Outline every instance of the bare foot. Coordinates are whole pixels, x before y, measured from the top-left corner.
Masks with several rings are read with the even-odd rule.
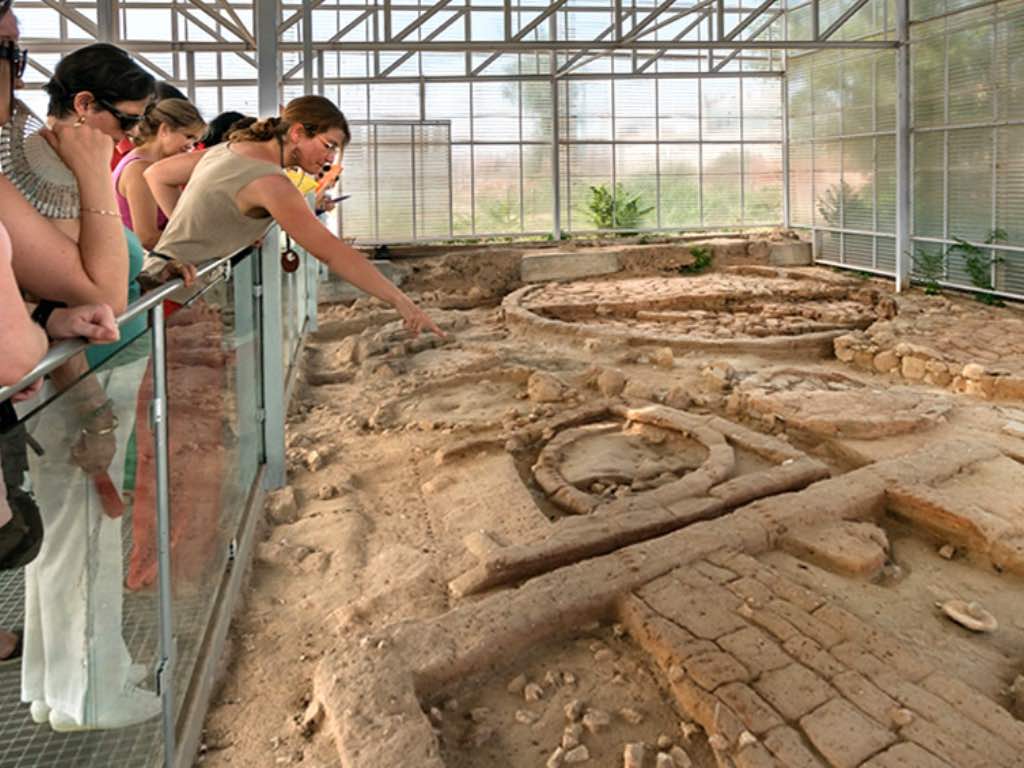
[[[15,650],[18,642],[17,635],[7,630],[0,629],[0,661],[4,661],[8,659]]]

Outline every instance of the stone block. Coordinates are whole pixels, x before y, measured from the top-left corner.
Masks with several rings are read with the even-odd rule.
[[[665,669],[674,664],[681,664],[689,657],[699,653],[705,653],[717,650],[715,645],[709,641],[697,640],[691,633],[668,620],[654,611],[640,598],[633,596],[624,601],[621,613],[621,620],[635,641]]]
[[[799,630],[791,623],[776,613],[765,608],[752,610],[750,617],[751,622],[765,629],[772,635],[781,641],[785,641],[800,634]]]
[[[861,768],[952,768],[950,764],[933,755],[914,743],[906,742],[901,742],[876,755],[866,762],[862,764]]]
[[[921,687],[937,696],[953,706],[962,714],[988,731],[1001,737],[1018,749],[1024,750],[1024,723],[1014,717],[1004,708],[962,681],[937,671],[920,682]]]
[[[783,644],[783,648],[795,659],[829,680],[841,672],[845,671],[845,667],[828,652],[810,638],[799,636],[790,639]]]
[[[783,576],[772,569],[765,569],[756,577],[769,588],[776,597],[789,602],[801,609],[808,612],[813,611],[825,603],[826,599],[816,592]]]
[[[727,653],[716,651],[692,656],[684,662],[684,669],[703,689],[713,691],[723,684],[738,681],[746,681],[750,679],[750,673],[741,663]]]
[[[738,682],[722,685],[714,694],[728,706],[740,719],[749,731],[760,736],[773,728],[783,724],[781,718],[769,704],[752,689],[748,685]]]
[[[757,627],[746,627],[738,631],[719,638],[718,644],[742,663],[755,675],[786,666],[792,661],[769,635]]]
[[[751,605],[757,607],[764,606],[773,599],[774,595],[764,583],[752,577],[745,576],[727,585],[728,589]]]
[[[758,743],[754,743],[746,746],[739,750],[734,756],[733,761],[737,768],[782,768],[781,764],[776,760],[764,746]]]
[[[700,638],[712,640],[745,627],[747,623],[734,611],[741,601],[726,589],[713,585],[707,589],[696,590],[685,586],[671,578],[662,578],[637,593],[657,612],[670,619]]]
[[[879,573],[887,558],[888,542],[884,531],[872,523],[849,521],[841,521],[831,525],[819,526],[791,531],[779,542],[782,549],[826,569],[862,578],[871,579]]]
[[[799,732],[788,726],[780,726],[769,732],[764,739],[764,744],[781,763],[788,768],[827,768],[805,744]]]
[[[520,266],[521,281],[528,283],[573,280],[615,273],[622,269],[618,253],[606,250],[592,251],[547,251],[523,254]]]
[[[768,604],[767,609],[789,622],[802,634],[810,637],[826,649],[838,644],[843,638],[838,632],[806,611],[789,602],[781,600],[775,600]]]
[[[830,651],[834,657],[847,667],[864,675],[870,676],[886,670],[886,666],[878,658],[859,643],[854,641],[848,641],[833,647]]]
[[[1017,766],[1021,764],[1019,751],[998,736],[988,731],[969,719],[947,702],[929,691],[890,672],[883,672],[874,676],[873,681],[885,692],[918,715],[912,722],[902,728],[901,732],[905,737],[938,754],[959,758],[959,765]],[[936,744],[952,742],[956,745],[948,748],[946,752],[934,750],[928,743]],[[940,731],[941,737],[922,724],[932,724]]]
[[[771,266],[787,267],[792,266],[808,266],[812,264],[813,257],[811,244],[803,242],[794,242],[790,243],[772,243],[767,262]]]
[[[708,735],[719,733],[731,743],[735,743],[745,728],[742,722],[735,713],[712,694],[708,693],[693,681],[684,675],[676,675],[670,684],[671,691],[679,706],[686,715],[701,725]]]
[[[894,699],[881,690],[862,674],[852,671],[845,671],[832,678],[832,683],[845,697],[863,712],[882,724],[888,726],[891,721],[891,713],[900,706]]]
[[[814,672],[798,663],[794,663],[786,667],[765,673],[752,685],[786,720],[796,720],[820,706],[835,696],[835,691],[826,681]]]
[[[801,719],[800,724],[809,739],[834,768],[855,768],[868,758],[896,741],[896,735],[886,728],[863,714],[851,704],[843,699],[833,699]]]

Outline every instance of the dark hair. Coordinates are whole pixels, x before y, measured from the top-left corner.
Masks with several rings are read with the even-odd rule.
[[[171,98],[152,103],[146,110],[143,118],[140,122],[136,134],[140,143],[145,143],[157,136],[161,125],[166,125],[173,131],[194,128],[202,130],[206,127],[199,110],[187,100]]]
[[[173,99],[188,100],[184,93],[174,86],[165,81],[158,81],[155,86],[155,101],[161,101],[167,99]]]
[[[57,65],[53,78],[43,87],[50,97],[47,115],[60,118],[72,113],[75,94],[88,91],[95,97],[112,105],[119,102],[146,99],[153,96],[155,89],[155,79],[135,62],[126,51],[111,44],[97,43],[78,49],[64,57]]]
[[[239,121],[243,120],[246,116],[239,112],[235,111],[227,111],[218,115],[209,122],[206,134],[201,140],[202,144],[208,148],[216,145],[224,141]]]
[[[314,136],[334,128],[340,129],[343,134],[343,145],[347,145],[352,137],[346,118],[334,103],[324,97],[313,95],[305,95],[292,100],[287,104],[281,117],[273,117],[258,121],[246,129],[234,131],[229,137],[231,141],[252,142],[267,141],[274,138],[282,139],[294,123],[301,124],[308,136]]]

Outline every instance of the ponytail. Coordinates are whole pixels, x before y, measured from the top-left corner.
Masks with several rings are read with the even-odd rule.
[[[233,130],[229,137],[230,142],[261,142],[276,139],[282,142],[293,124],[300,124],[308,136],[314,136],[331,129],[340,129],[343,135],[343,144],[348,144],[351,138],[351,133],[347,122],[342,112],[329,100],[320,96],[308,95],[295,98],[287,104],[281,117],[273,117],[257,121],[250,126]]]
[[[277,116],[258,120],[247,126],[234,127],[227,139],[232,142],[264,142],[273,139],[283,140],[292,124]]]

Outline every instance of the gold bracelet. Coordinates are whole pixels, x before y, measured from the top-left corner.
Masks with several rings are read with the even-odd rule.
[[[91,213],[99,215],[120,217],[120,213],[117,211],[85,207],[81,207],[80,210],[83,213]]]

